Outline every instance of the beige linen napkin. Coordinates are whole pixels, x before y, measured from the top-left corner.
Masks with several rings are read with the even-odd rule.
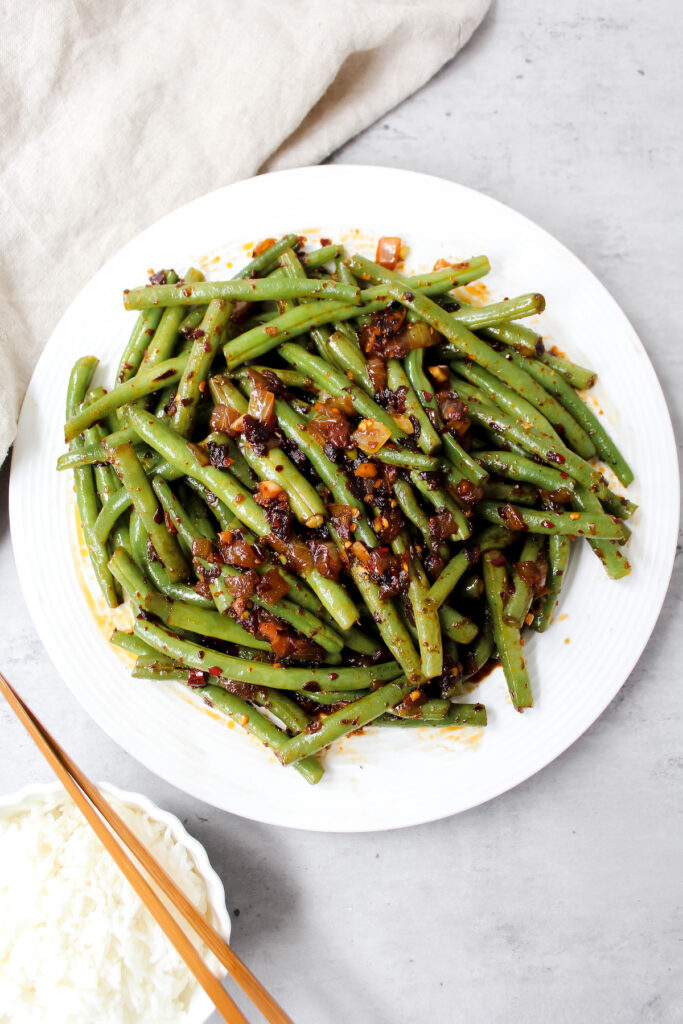
[[[485,14],[489,0],[179,0],[111,0],[107,4],[75,0],[52,0],[37,4],[0,0],[4,8],[0,71],[0,221],[3,238],[0,259],[0,462],[13,441],[21,398],[36,360],[59,317],[91,276],[123,243],[173,208],[222,185],[267,170],[316,163],[423,84],[465,44]]]

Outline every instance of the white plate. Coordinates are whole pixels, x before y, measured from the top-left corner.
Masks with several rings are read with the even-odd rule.
[[[176,842],[184,846],[192,858],[196,869],[206,884],[210,923],[228,943],[230,938],[231,922],[226,907],[223,883],[211,865],[204,847],[188,833],[178,818],[169,812],[158,807],[144,794],[122,790],[106,781],[96,785],[104,796],[126,806],[142,810],[148,817],[165,825]],[[53,805],[56,799],[68,799],[61,782],[56,781],[48,783],[27,785],[14,794],[0,795],[0,818],[10,817],[18,812],[39,805]],[[184,1015],[177,1024],[203,1024],[216,1008],[202,988],[196,985]],[[222,980],[228,975],[223,965],[218,965],[218,977]]]
[[[462,811],[504,792],[545,766],[581,735],[610,702],[632,670],[653,629],[666,592],[674,557],[678,519],[678,472],[672,428],[660,387],[640,340],[612,298],[579,260],[540,228],[497,201],[453,183],[415,173],[372,167],[329,166],[300,169],[251,179],[206,195],[161,220],[127,245],[96,274],[58,324],[35,371],[22,410],[12,467],[10,505],[14,551],[27,603],[45,647],[69,687],[100,726],[133,756],[181,789],[226,810],[269,823],[323,831],[364,831],[411,825]],[[476,695],[489,706],[488,729],[449,732],[376,730],[345,740],[327,755],[324,781],[311,788],[293,770],[283,770],[258,743],[208,712],[179,685],[131,680],[128,661],[108,645],[98,598],[87,593],[77,558],[71,480],[53,469],[62,446],[64,394],[70,368],[78,356],[93,352],[103,361],[97,381],[110,384],[134,316],[122,310],[121,289],[144,282],[148,267],[201,265],[215,278],[229,264],[244,261],[252,242],[291,230],[339,239],[372,253],[372,241],[382,234],[400,235],[411,245],[409,264],[418,270],[438,258],[488,254],[495,269],[486,282],[494,298],[536,290],[545,293],[548,308],[541,321],[541,331],[571,357],[599,372],[599,383],[590,395],[637,474],[629,495],[640,505],[629,550],[634,573],[622,582],[609,581],[587,546],[575,553],[556,621],[547,633],[528,642],[536,708],[522,715],[513,713],[500,669],[489,676]]]

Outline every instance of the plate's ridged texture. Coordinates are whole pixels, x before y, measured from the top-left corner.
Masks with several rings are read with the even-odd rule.
[[[648,640],[666,592],[675,550],[678,520],[678,474],[672,430],[662,393],[644,350],[628,321],[601,285],[571,253],[528,220],[483,195],[438,179],[383,168],[321,167],[255,178],[210,194],[167,217],[126,246],[90,282],[55,329],[32,380],[22,412],[13,461],[10,500],[14,550],[25,595],[43,642],[65,681],[97,722],[136,758],[180,788],[228,810],[263,821],[309,829],[349,831],[389,828],[433,819],[473,806],[510,788],[553,760],[595,720],[624,682]],[[411,245],[410,263],[417,269],[439,258],[488,253],[495,270],[487,282],[494,298],[534,290],[544,292],[549,306],[541,321],[542,332],[574,359],[599,371],[599,383],[591,394],[637,475],[629,494],[642,506],[632,522],[634,534],[628,550],[634,573],[619,583],[609,581],[589,549],[575,555],[557,620],[545,635],[528,642],[536,708],[520,716],[511,709],[500,670],[489,677],[476,693],[490,709],[490,726],[483,732],[435,733],[372,730],[346,741],[327,758],[328,770],[321,785],[309,788],[292,770],[281,770],[259,745],[192,703],[183,688],[130,679],[128,664],[107,645],[106,632],[95,619],[74,560],[75,537],[70,478],[53,470],[62,445],[64,391],[69,370],[77,356],[91,352],[102,359],[101,382],[110,383],[134,316],[121,310],[121,288],[143,282],[147,267],[174,266],[180,271],[199,260],[212,277],[247,257],[242,244],[289,230],[313,230],[360,245],[382,233],[400,235]]]

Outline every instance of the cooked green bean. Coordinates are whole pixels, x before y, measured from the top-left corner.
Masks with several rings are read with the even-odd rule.
[[[108,412],[134,401],[139,397],[143,397],[179,379],[187,361],[187,356],[178,356],[140,371],[135,377],[116,387],[110,392],[95,401],[81,407],[79,411],[69,417],[65,426],[65,441],[70,441],[76,437],[85,429],[101,420]]]
[[[78,514],[94,574],[108,605],[115,608],[119,603],[113,579],[107,565],[109,556],[105,544],[98,540],[95,534],[95,524],[99,511],[99,507],[92,467],[86,466],[74,469],[74,481]],[[66,419],[75,417],[99,362],[93,357],[84,357],[76,362],[71,373],[67,390],[66,409]],[[71,441],[70,449],[77,452],[85,445],[80,439],[76,438]]]
[[[549,567],[549,576],[545,582],[549,592],[543,597],[539,614],[535,616],[532,626],[537,632],[544,632],[548,627],[562,587],[568,566],[570,551],[570,542],[568,537],[554,533],[549,539],[548,551]]]
[[[411,728],[421,727],[448,728],[455,726],[486,726],[487,719],[485,706],[481,704],[463,703],[451,703],[447,715],[439,719],[431,719],[419,714],[404,717],[391,714],[382,715],[371,723],[372,726]]]
[[[513,703],[517,710],[532,706],[533,702],[527,665],[523,653],[520,629],[505,622],[503,615],[503,603],[508,584],[508,579],[503,556],[493,550],[483,554],[483,570],[488,606],[491,613],[494,638]]]
[[[512,353],[511,357],[514,363],[522,368],[556,397],[591,439],[593,445],[600,457],[610,465],[623,485],[628,486],[633,480],[633,473],[620,452],[596,416],[559,372],[537,360],[529,360],[516,353]]]
[[[486,469],[495,474],[526,483],[550,492],[561,490],[566,490],[573,494],[576,487],[575,482],[566,472],[542,465],[526,457],[510,452],[497,450],[477,452],[476,458]]]
[[[334,741],[363,726],[368,724],[401,701],[412,690],[412,683],[403,679],[389,683],[378,690],[348,705],[340,710],[327,715],[318,731],[302,733],[286,741],[275,751],[278,758],[283,764],[289,764],[319,751]]]
[[[298,298],[316,298],[335,299],[340,302],[359,305],[361,301],[359,288],[339,284],[332,279],[326,280],[295,279],[284,277],[271,277],[260,279],[249,279],[226,281],[207,281],[192,283],[180,282],[175,285],[156,285],[124,290],[124,307],[129,310],[142,310],[159,306],[168,307],[210,303],[217,300],[256,302]]]
[[[365,689],[372,683],[394,679],[400,674],[400,668],[393,662],[387,662],[368,668],[341,668],[331,671],[327,668],[286,668],[259,661],[252,662],[221,653],[177,637],[161,626],[150,621],[137,619],[133,631],[153,648],[192,668],[208,672],[217,668],[226,678],[248,683],[253,681],[287,691],[304,689],[315,684],[326,691]]]
[[[619,579],[628,575],[631,570],[630,564],[623,553],[619,541],[611,540],[586,538],[589,545],[602,563],[608,576],[612,579]],[[589,514],[601,513],[602,508],[599,500],[589,489],[578,487],[572,497],[572,504],[576,510]]]
[[[503,609],[503,618],[506,623],[521,629],[529,612],[534,594],[534,587],[522,577],[518,566],[514,566],[511,580],[513,589]],[[544,547],[544,537],[535,533],[526,538],[519,559],[520,564],[537,562]]]
[[[623,540],[622,526],[611,517],[603,513],[588,513],[545,511],[507,504],[502,506],[498,503],[484,500],[476,507],[476,513],[490,522],[515,530],[525,531],[530,530],[535,533],[610,539]]]

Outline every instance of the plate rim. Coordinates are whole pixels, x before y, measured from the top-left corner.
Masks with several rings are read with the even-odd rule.
[[[642,645],[628,660],[628,667],[620,671],[621,681],[615,686],[611,686],[599,710],[553,750],[553,755],[540,766],[522,766],[486,797],[475,796],[471,801],[460,801],[456,810],[449,807],[435,813],[399,815],[395,823],[375,825],[344,824],[339,827],[322,827],[314,822],[285,822],[256,811],[245,816],[241,810],[229,811],[263,823],[302,830],[343,833],[382,831],[428,823],[472,808],[497,797],[520,784],[550,764],[586,733],[614,699],[624,685],[647,648],[668,592],[674,565],[681,508],[678,501],[679,473],[675,436],[671,417],[661,384],[645,347],[625,312],[603,283],[584,262],[561,241],[540,225],[504,202],[475,189],[444,178],[415,171],[360,164],[327,164],[296,168],[259,175],[217,188],[176,208],[146,227],[113,253],[79,291],[54,327],[34,369],[23,400],[17,428],[18,440],[25,408],[34,379],[45,357],[53,336],[82,294],[109,266],[111,262],[122,257],[146,235],[183,212],[187,215],[197,205],[213,201],[229,190],[233,191],[258,181],[307,176],[387,175],[404,181],[408,177],[419,180],[422,184],[437,181],[464,194],[473,196],[519,219],[557,248],[598,286],[602,298],[620,318],[647,362],[668,429],[665,437],[659,439],[660,446],[668,448],[667,458],[676,472],[671,478],[671,495],[677,496],[672,526],[673,542],[668,548],[666,573],[662,574],[660,599],[650,606],[646,633]],[[125,751],[165,781],[198,799],[206,800],[206,795],[198,792],[192,784],[180,786],[170,782],[151,762],[132,752],[126,741],[114,737],[91,711],[57,666],[43,635],[43,615],[36,609],[28,571],[18,539],[18,473],[14,472],[18,449],[15,444],[10,473],[9,503],[11,539],[21,588],[33,623],[49,658],[73,695],[92,719]]]

